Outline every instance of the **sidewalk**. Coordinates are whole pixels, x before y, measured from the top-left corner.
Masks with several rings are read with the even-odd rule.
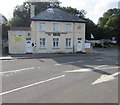
[[[20,54],[12,55],[4,56],[0,57],[0,60],[7,60],[20,59],[28,59],[41,58],[50,58],[57,57],[70,56],[76,56],[85,55],[87,54],[73,53],[68,53],[70,54],[66,53],[58,53],[60,54],[56,53],[52,54],[53,53],[49,54],[51,53],[45,53],[47,54],[41,53],[43,54]]]
[[[0,60],[6,60],[21,59],[32,59],[36,58],[34,59],[39,58],[51,58],[56,57],[71,56],[94,56],[92,55],[100,56],[113,57],[118,58],[118,48],[117,47],[114,47],[110,48],[103,48],[105,49],[100,48],[96,48],[92,49],[94,50],[94,53],[80,54],[82,53],[48,53],[44,54],[46,53],[38,54],[23,54],[9,55],[0,57]]]

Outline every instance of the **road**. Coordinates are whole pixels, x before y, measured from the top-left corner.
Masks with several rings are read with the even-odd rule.
[[[2,93],[0,93],[0,96],[2,96],[2,103],[118,103],[118,76],[120,73],[118,70],[118,61],[115,57],[111,57],[98,55],[90,55],[82,54],[84,55],[76,56],[67,56],[50,58],[28,59],[3,60],[2,65],[2,72],[0,72],[0,76],[2,77]]]

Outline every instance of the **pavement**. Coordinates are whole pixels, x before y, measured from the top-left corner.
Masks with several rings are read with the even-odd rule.
[[[49,54],[51,53],[43,54],[45,53],[37,54],[14,54],[3,56],[0,57],[0,60],[6,60],[21,59],[27,59],[42,58],[49,58],[56,57],[71,56],[77,56],[82,55],[82,56],[86,55],[84,56],[91,55],[99,55],[111,57],[116,57],[117,59],[118,55],[118,49],[115,45],[115,47],[107,48],[102,49],[104,48],[93,48],[93,53],[85,53],[87,54],[79,53],[57,53],[51,54],[53,53]]]

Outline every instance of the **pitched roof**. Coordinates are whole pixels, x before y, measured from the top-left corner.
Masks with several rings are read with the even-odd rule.
[[[49,8],[41,12],[30,20],[35,21],[50,21],[65,22],[74,22],[85,23],[86,21],[82,19],[80,19],[80,18],[73,15],[67,12],[57,8]]]

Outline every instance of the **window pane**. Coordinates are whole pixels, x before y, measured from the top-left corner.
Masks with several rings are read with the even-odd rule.
[[[72,25],[70,24],[66,24],[66,30],[67,32],[71,32],[72,30]]]
[[[45,31],[45,23],[40,23],[40,31]]]
[[[59,31],[59,24],[57,23],[53,23],[53,31]]]
[[[45,38],[40,38],[40,46],[41,48],[45,47]]]
[[[53,38],[53,46],[54,48],[58,48],[59,46],[59,38]]]
[[[71,38],[66,38],[66,47],[71,47]]]

